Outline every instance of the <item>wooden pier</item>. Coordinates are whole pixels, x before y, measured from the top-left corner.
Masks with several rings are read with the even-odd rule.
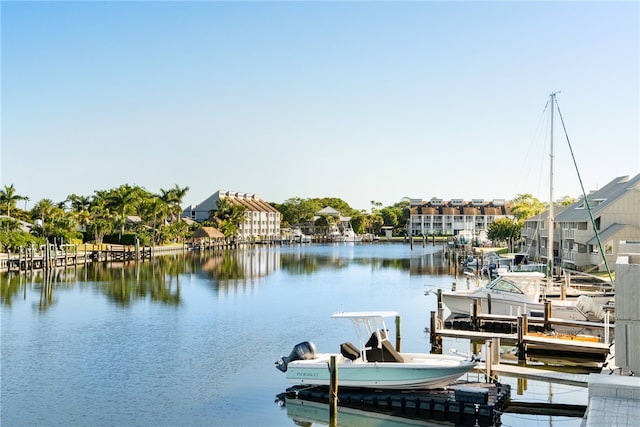
[[[71,267],[92,262],[118,262],[148,259],[155,255],[162,253],[181,251],[187,250],[184,245],[153,247],[141,247],[122,245],[65,245],[60,248],[51,245],[42,247],[38,250],[25,249],[16,254],[10,253],[0,258],[0,272],[21,272]]]
[[[442,290],[438,290],[438,311],[431,311],[430,328],[430,336],[433,353],[442,353],[442,336],[467,339],[473,342],[485,342],[496,337],[503,343],[516,345],[518,349],[518,359],[525,362],[527,354],[570,356],[574,358],[587,358],[605,361],[611,351],[615,326],[609,323],[607,314],[604,322],[573,321],[551,317],[551,302],[545,302],[544,317],[530,317],[525,314],[514,316],[486,314],[482,313],[480,301],[476,299],[472,300],[470,317],[449,319],[445,320],[442,298]],[[555,332],[556,330],[595,331],[596,335],[585,335]]]

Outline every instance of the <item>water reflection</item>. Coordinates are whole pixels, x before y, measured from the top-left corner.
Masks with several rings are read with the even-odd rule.
[[[284,248],[262,247],[230,251],[226,250],[193,252],[161,256],[145,261],[134,261],[103,263],[94,263],[49,271],[33,271],[19,274],[9,273],[1,275],[1,304],[9,307],[22,290],[23,296],[28,287],[42,290],[38,309],[45,310],[55,303],[55,288],[62,286],[73,286],[78,283],[92,283],[113,303],[125,308],[137,300],[144,299],[168,305],[177,305],[181,304],[180,291],[181,281],[186,276],[195,274],[207,278],[214,290],[228,290],[237,286],[245,286],[242,282],[267,276],[279,270],[289,275],[311,275],[323,270],[335,271],[345,269],[352,265],[370,266],[372,270],[390,269],[408,271],[413,275],[440,274],[447,273],[449,268],[443,261],[441,252],[435,249],[408,252],[406,247],[401,248],[403,256],[380,257],[381,250],[389,252],[388,248],[372,247],[356,251],[350,246],[317,246],[308,248]]]
[[[294,405],[274,410],[273,397],[288,385],[272,363],[300,339],[311,339],[321,348],[330,348],[345,337],[340,325],[327,324],[328,315],[346,304],[345,309],[395,309],[403,315],[403,348],[413,351],[428,350],[428,337],[423,332],[430,311],[436,309],[435,297],[424,298],[424,286],[440,287],[449,285],[453,278],[430,274],[446,266],[439,251],[426,248],[409,249],[408,245],[353,245],[257,248],[237,251],[199,252],[164,256],[140,262],[90,264],[52,272],[49,277],[40,272],[17,274],[0,273],[2,325],[2,401],[0,417],[3,425],[84,425],[89,418],[92,425],[292,425],[300,422],[323,425],[310,414],[293,413]],[[571,394],[555,390],[555,397],[575,403],[573,388]],[[459,351],[468,352],[468,341],[449,343]],[[530,381],[528,394],[539,396]],[[341,424],[349,421],[349,416],[341,414]],[[377,420],[367,419],[366,426]]]

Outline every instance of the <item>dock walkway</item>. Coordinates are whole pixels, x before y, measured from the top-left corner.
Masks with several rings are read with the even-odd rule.
[[[593,374],[589,375],[589,402],[584,418],[583,427],[615,426],[620,427],[636,427],[640,425],[640,377],[614,375]]]

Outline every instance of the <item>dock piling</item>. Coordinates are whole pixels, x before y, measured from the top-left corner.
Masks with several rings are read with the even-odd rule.
[[[330,427],[337,427],[337,417],[338,381],[338,369],[336,361],[336,356],[333,354],[330,358],[330,384],[329,397]]]

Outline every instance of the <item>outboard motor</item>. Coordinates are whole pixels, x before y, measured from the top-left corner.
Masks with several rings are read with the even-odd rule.
[[[282,356],[279,360],[275,362],[277,368],[283,372],[286,372],[288,363],[293,361],[300,360],[308,360],[316,358],[316,349],[315,344],[309,341],[306,341],[295,345],[289,356]]]

